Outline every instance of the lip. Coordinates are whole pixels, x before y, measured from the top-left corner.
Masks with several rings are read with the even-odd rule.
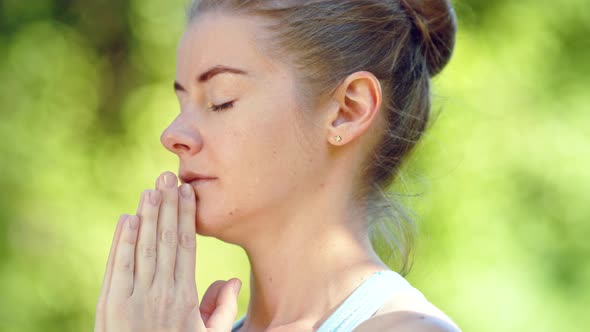
[[[196,183],[211,182],[209,181],[214,180],[218,178],[214,177],[194,172],[188,171],[184,172],[180,172],[180,174],[179,178],[182,183],[190,183],[188,184]]]
[[[201,179],[196,179],[190,182],[191,185],[196,185],[211,182],[215,180],[214,178],[199,178]]]

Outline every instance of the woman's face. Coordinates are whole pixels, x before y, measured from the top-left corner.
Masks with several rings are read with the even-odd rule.
[[[287,66],[273,60],[261,51],[259,37],[268,33],[256,18],[207,12],[196,18],[187,28],[179,43],[175,85],[181,112],[163,133],[161,139],[164,146],[179,157],[179,175],[184,182],[191,172],[216,178],[212,180],[192,182],[197,197],[197,233],[231,240],[241,230],[268,226],[249,222],[253,220],[276,220],[278,225],[281,216],[293,213],[292,209],[321,181],[325,167],[325,133],[320,126],[314,126],[314,113],[300,108],[301,101],[297,100],[294,79]],[[303,111],[309,114],[303,119]]]

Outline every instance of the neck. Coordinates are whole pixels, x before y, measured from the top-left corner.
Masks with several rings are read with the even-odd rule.
[[[285,328],[307,330],[315,330],[361,282],[375,272],[387,268],[380,260],[372,249],[366,228],[361,221],[346,216],[355,215],[344,209],[342,215],[321,213],[295,214],[291,212],[284,214],[291,219],[281,219],[281,227],[273,232],[267,231],[261,233],[244,246],[251,265],[250,291],[251,295],[247,316],[241,332],[251,332]],[[306,211],[328,211],[314,208]]]

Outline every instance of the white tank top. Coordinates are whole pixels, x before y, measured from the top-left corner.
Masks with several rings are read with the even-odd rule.
[[[423,294],[409,284],[402,276],[395,272],[390,270],[384,270],[373,274],[359,285],[329,317],[325,321],[316,332],[350,332],[363,322],[375,314],[383,305],[386,301],[396,294],[401,292],[412,291],[417,293],[420,297],[424,298]],[[244,316],[233,325],[232,332],[235,332],[242,327],[246,317]]]

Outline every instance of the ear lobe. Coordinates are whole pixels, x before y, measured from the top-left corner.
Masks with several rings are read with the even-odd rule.
[[[348,76],[337,89],[334,95],[335,100],[338,106],[333,112],[328,130],[330,137],[342,136],[342,140],[338,143],[343,144],[351,141],[365,133],[374,121],[381,105],[382,95],[381,86],[377,78],[370,72],[363,71],[361,72],[356,72]]]

